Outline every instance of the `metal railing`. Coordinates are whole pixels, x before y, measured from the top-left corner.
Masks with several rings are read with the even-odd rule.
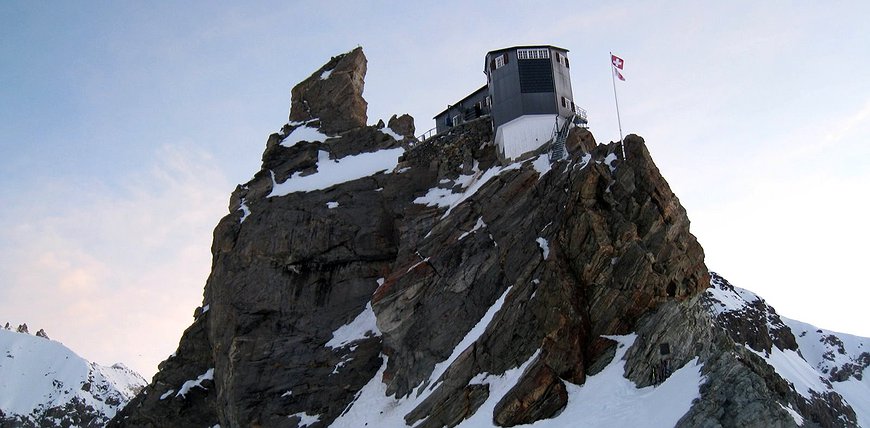
[[[431,128],[431,129],[422,134],[416,137],[419,142],[423,142],[435,135],[436,135],[436,129],[438,128]]]
[[[574,108],[575,113],[575,117],[582,123],[587,123],[587,114],[586,110],[575,105]]]

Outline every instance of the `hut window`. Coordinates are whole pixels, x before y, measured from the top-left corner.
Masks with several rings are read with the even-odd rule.
[[[535,59],[545,59],[550,58],[549,53],[549,49],[545,48],[540,48],[538,49],[517,49],[517,55],[518,59],[522,60]]]
[[[495,69],[501,68],[501,67],[505,65],[506,61],[506,54],[503,54],[496,57],[495,58]]]

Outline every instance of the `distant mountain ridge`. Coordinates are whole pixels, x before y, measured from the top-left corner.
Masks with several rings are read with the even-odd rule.
[[[735,342],[744,346],[774,369],[781,378],[788,382],[792,391],[809,401],[795,397],[794,403],[799,406],[802,414],[818,412],[810,406],[814,399],[826,401],[831,405],[841,408],[846,415],[853,411],[859,426],[870,427],[870,373],[864,374],[865,370],[870,364],[870,338],[861,337],[822,329],[806,323],[782,317],[760,297],[750,291],[734,286],[718,274],[711,272],[711,286],[702,297],[702,303],[716,319],[718,325],[728,332]],[[806,421],[793,408],[787,408],[798,424],[803,426]],[[839,426],[837,420],[824,420],[822,426]]]
[[[59,342],[48,339],[43,330],[40,336],[30,335],[25,328],[14,331],[3,328],[0,332],[0,427],[101,427],[147,383],[139,374],[119,363],[108,367],[87,361]]]

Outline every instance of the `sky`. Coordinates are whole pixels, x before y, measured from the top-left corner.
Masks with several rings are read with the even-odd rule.
[[[707,266],[731,281],[764,297],[782,315],[841,332],[870,336],[868,277],[864,272],[870,231],[865,224],[870,205],[870,36],[866,26],[870,2],[643,1],[570,3],[541,1],[457,2],[264,1],[260,2],[36,2],[15,0],[0,2],[0,199],[0,321],[40,328],[87,359],[104,364],[122,362],[150,378],[159,362],[173,352],[198,305],[210,270],[212,229],[227,212],[230,192],[258,171],[267,136],[287,122],[291,88],[335,55],[362,45],[369,62],[365,90],[370,124],[406,112],[415,117],[418,134],[433,127],[432,116],[484,84],[483,57],[488,50],[520,44],[551,44],[569,49],[575,103],[587,109],[590,129],[600,143],[619,139],[608,52],[624,58],[626,82],[617,82],[622,129],[644,137],[655,161],[688,212],[692,231],[705,249]]]

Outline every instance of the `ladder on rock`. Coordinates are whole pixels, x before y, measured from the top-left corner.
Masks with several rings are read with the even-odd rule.
[[[574,115],[572,115],[566,119],[561,127],[557,126],[554,132],[554,136],[550,146],[549,161],[552,163],[563,159],[566,154],[565,146],[571,123],[574,121]]]

